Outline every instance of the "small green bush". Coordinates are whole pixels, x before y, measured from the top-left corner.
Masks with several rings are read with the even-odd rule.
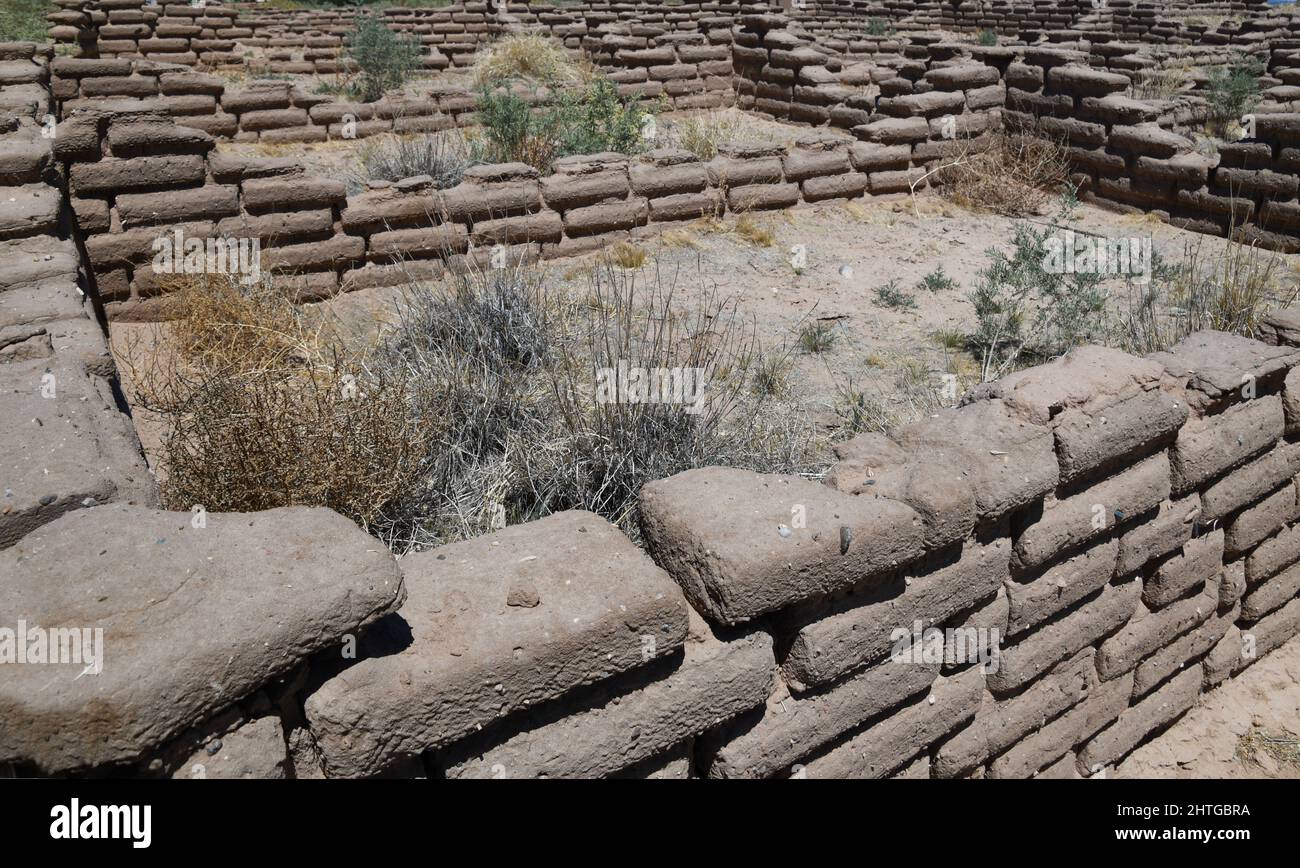
[[[616,85],[606,78],[597,77],[581,90],[559,92],[550,106],[534,111],[525,98],[502,85],[481,87],[478,98],[478,112],[483,132],[479,156],[487,162],[523,162],[549,172],[556,158],[612,151],[627,154],[639,153],[645,146],[642,130],[649,113],[632,98],[618,96]]]
[[[437,189],[447,189],[460,183],[465,170],[474,163],[468,147],[458,131],[408,137],[384,136],[368,140],[359,150],[360,171],[358,181],[373,180],[398,181],[407,178],[423,175],[431,176]]]
[[[901,289],[898,279],[892,279],[887,283],[876,289],[875,293],[877,302],[889,308],[900,310],[908,310],[917,308],[917,303],[914,296]]]
[[[1255,108],[1260,101],[1259,77],[1264,71],[1263,65],[1254,56],[1245,56],[1225,66],[1217,67],[1209,71],[1208,98],[1213,120],[1220,129],[1227,124],[1239,121],[1242,116]]]
[[[348,52],[362,70],[353,90],[353,97],[368,102],[378,100],[387,90],[401,87],[420,66],[422,50],[418,39],[391,31],[379,17],[368,14],[359,14],[356,20],[356,26],[350,35]]]

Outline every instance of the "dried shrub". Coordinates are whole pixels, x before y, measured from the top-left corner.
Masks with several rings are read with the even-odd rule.
[[[381,536],[390,523],[387,512],[408,487],[417,484],[432,441],[413,409],[422,402],[415,383],[390,377],[330,330],[313,321],[286,294],[268,282],[246,287],[230,276],[179,277],[173,296],[174,323],[158,329],[147,354],[138,343],[128,347],[124,360],[137,405],[161,423],[160,475],[163,499],[170,508],[187,511],[197,504],[211,511],[249,511],[292,505],[326,505]]]
[[[522,33],[508,35],[493,43],[485,50],[476,55],[473,71],[476,82],[482,85],[506,80],[519,79],[549,84],[564,85],[583,83],[592,78],[592,67],[587,63],[578,60],[560,43],[538,33]]]
[[[959,155],[935,173],[945,196],[958,204],[1007,216],[1023,216],[1040,213],[1050,196],[1065,184],[1069,176],[1068,156],[1061,144],[1044,137],[1020,133],[1005,133],[995,137],[991,147],[979,152],[969,150]]]

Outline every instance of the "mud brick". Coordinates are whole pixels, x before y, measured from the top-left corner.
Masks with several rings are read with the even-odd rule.
[[[1300,565],[1292,565],[1276,575],[1250,587],[1241,599],[1241,619],[1245,621],[1256,621],[1285,604],[1300,593]]]
[[[924,524],[924,542],[927,550],[935,551],[966,538],[973,528],[977,518],[976,497],[969,482],[959,477],[955,478],[949,469],[924,460],[909,460],[903,458],[896,462],[883,462],[874,466],[859,459],[847,459],[834,466],[826,481],[838,488],[859,495],[883,496],[906,504],[917,511]]]
[[[1219,584],[1216,576],[1208,579],[1206,588],[1198,595],[1180,600],[1155,611],[1140,611],[1128,625],[1101,644],[1097,659],[1098,672],[1105,681],[1130,671],[1159,648],[1170,643],[1214,614],[1219,604]]]
[[[1169,462],[1165,452],[1160,452],[1125,470],[1074,495],[1045,504],[1041,517],[1022,532],[1016,543],[1014,561],[1025,569],[1036,566],[1132,520],[1157,506],[1170,495]]]
[[[1300,179],[1293,175],[1282,174],[1266,170],[1237,169],[1220,167],[1215,171],[1214,180],[1216,187],[1229,191],[1235,195],[1294,196],[1300,189]]]
[[[707,170],[703,164],[697,163],[664,166],[644,163],[633,163],[629,171],[632,189],[637,195],[654,198],[687,193],[697,193],[705,189],[709,182]]]
[[[1290,369],[1285,379],[1282,396],[1285,422],[1285,434],[1292,434],[1300,431],[1300,367]]]
[[[1242,634],[1237,626],[1233,625],[1228,627],[1224,635],[1212,648],[1202,661],[1203,672],[1204,676],[1202,689],[1208,691],[1224,681],[1239,667],[1245,664],[1244,656],[1246,649]]]
[[[1300,556],[1300,525],[1283,529],[1283,530],[1259,544],[1246,558],[1245,577],[1248,584],[1255,584],[1295,562]]]
[[[1300,632],[1300,599],[1293,599],[1284,606],[1252,624],[1241,628],[1243,640],[1243,652],[1240,660],[1234,668],[1234,674],[1284,643]]]
[[[444,206],[449,219],[457,221],[493,219],[538,211],[541,205],[540,186],[536,180],[520,180],[497,183],[473,183],[465,182],[443,192]]]
[[[1159,608],[1177,599],[1195,587],[1200,586],[1220,572],[1223,568],[1224,532],[1221,528],[1186,542],[1180,552],[1162,563],[1144,584],[1143,602],[1150,608]]]
[[[924,169],[918,168],[902,171],[896,171],[874,172],[869,175],[869,187],[873,195],[908,192],[914,189],[913,184],[917,185],[915,189],[923,189],[926,185],[926,175]]]
[[[759,778],[773,775],[828,744],[864,721],[930,688],[938,675],[939,664],[886,660],[828,689],[797,698],[789,696],[780,687],[768,698],[761,716],[749,715],[702,738],[698,744],[707,776],[714,778]]]
[[[105,200],[73,198],[69,200],[78,225],[82,233],[89,235],[108,231],[111,223],[110,207]]]
[[[1297,490],[1293,480],[1289,480],[1283,486],[1257,503],[1243,510],[1227,522],[1225,544],[1227,554],[1233,556],[1248,551],[1284,525],[1300,517],[1297,500]]]
[[[161,92],[166,95],[201,95],[220,96],[224,91],[224,81],[218,76],[201,74],[194,72],[165,73],[159,77],[159,84]]]
[[[778,155],[752,159],[735,158],[721,155],[711,160],[707,167],[711,185],[733,189],[740,186],[758,184],[780,184],[783,179],[783,161]]]
[[[928,754],[922,753],[902,769],[891,775],[891,779],[900,779],[917,780],[930,778],[930,759]]]
[[[1052,426],[1059,460],[1061,483],[1067,483],[1103,468],[1108,468],[1169,441],[1187,419],[1188,409],[1177,393],[1162,388],[1165,371],[1159,363],[1131,356],[1120,351],[1097,346],[1083,346],[1072,351],[1060,359],[1009,375],[985,387],[983,392],[1002,399],[1012,409],[1024,414],[1033,423]]]
[[[313,243],[274,247],[262,251],[262,269],[274,271],[315,271],[336,269],[345,264],[358,261],[365,255],[365,239],[344,235],[337,235],[327,240]]]
[[[1165,500],[1157,509],[1155,514],[1125,532],[1120,538],[1119,552],[1115,573],[1116,577],[1123,577],[1134,572],[1153,559],[1163,556],[1179,548],[1191,538],[1194,525],[1200,513],[1200,494],[1193,493],[1175,501]]]
[[[1147,693],[1169,677],[1183,668],[1188,662],[1205,654],[1218,644],[1235,622],[1240,613],[1240,607],[1234,606],[1219,613],[1169,645],[1164,647],[1148,658],[1135,670],[1132,695],[1137,698]]]
[[[329,236],[333,234],[334,223],[332,211],[328,209],[309,211],[274,212],[258,216],[242,215],[230,217],[219,221],[217,225],[217,234],[226,237],[239,237],[256,238],[263,242],[272,244],[295,243]]]
[[[1224,517],[1238,509],[1261,498],[1284,481],[1300,473],[1300,444],[1292,444],[1283,442],[1262,456],[1238,468],[1232,473],[1211,485],[1202,492],[1202,517],[1204,521],[1214,521]]]
[[[95,235],[86,239],[85,244],[88,256],[96,272],[113,268],[151,260],[155,253],[154,243],[162,231],[158,228],[147,228],[118,233]],[[211,221],[167,227],[171,230],[180,229],[185,237],[200,238],[210,237],[215,227]]]
[[[1036,625],[1105,586],[1114,575],[1119,543],[1116,538],[1093,546],[1041,572],[1024,575],[1006,584],[1009,608],[1008,634],[1013,636]]]
[[[1192,490],[1270,448],[1283,436],[1284,418],[1281,398],[1276,395],[1267,395],[1231,407],[1217,415],[1190,420],[1180,431],[1170,452],[1170,460],[1174,491],[1181,492]]]
[[[1190,140],[1177,134],[1153,125],[1133,126],[1118,125],[1111,128],[1108,145],[1113,148],[1162,159],[1166,159],[1184,153],[1193,152],[1196,148]]]
[[[1047,73],[1047,84],[1050,91],[1082,97],[1101,97],[1127,90],[1131,84],[1129,77],[1116,73],[1111,73],[1085,66],[1064,65],[1051,68]]]
[[[1090,123],[1073,118],[1062,118],[1042,117],[1039,122],[1039,129],[1054,139],[1061,139],[1073,146],[1088,148],[1099,147],[1106,144],[1107,138],[1105,126]]]
[[[408,257],[421,258],[432,256],[447,257],[454,253],[463,253],[468,247],[469,240],[467,230],[460,224],[448,223],[433,227],[391,230],[370,235],[368,258],[373,261],[398,260]]]
[[[1281,388],[1288,370],[1300,362],[1300,352],[1296,348],[1272,346],[1237,335],[1212,331],[1200,331],[1187,336],[1167,352],[1152,354],[1151,358],[1161,362],[1172,375],[1184,381],[1188,394],[1187,399],[1194,409],[1209,413],[1250,399],[1252,393],[1261,395],[1271,390]]]
[[[1127,622],[1134,612],[1141,594],[1141,582],[1134,580],[1118,585],[1108,585],[1094,597],[1085,601],[1068,614],[1053,621],[1026,635],[1016,644],[1002,649],[996,671],[987,675],[988,687],[996,694],[1013,691],[1077,652],[1114,632]]]
[[[155,193],[123,194],[116,197],[115,203],[123,226],[127,228],[138,226],[198,219],[210,219],[228,216],[239,213],[238,186],[209,185],[204,187]]]
[[[94,77],[128,77],[132,70],[132,64],[130,60],[123,59],[56,57],[50,62],[50,71],[57,76],[71,78]]]
[[[924,117],[916,117],[900,118],[888,117],[874,120],[867,124],[853,128],[853,132],[861,139],[865,141],[885,145],[901,145],[924,141],[929,137],[929,125]]]
[[[780,209],[792,206],[798,203],[800,195],[799,185],[794,183],[782,184],[754,184],[728,189],[726,194],[729,209],[735,212]]]
[[[277,110],[268,110],[248,111],[240,114],[240,126],[242,130],[251,131],[271,130],[289,127],[307,126],[310,122],[306,109],[286,108]]]
[[[128,121],[124,123],[114,122],[110,127],[107,138],[113,157],[131,157],[164,154],[205,154],[215,146],[212,136],[198,130],[176,125],[169,121],[162,123],[150,121]]]
[[[865,578],[886,572],[919,556],[923,551],[920,518],[911,508],[891,500],[847,495],[797,477],[761,475],[735,469],[711,468],[690,471],[646,485],[641,492],[643,523],[649,546],[684,588],[697,609],[718,622],[736,624],[811,597],[848,588]],[[802,507],[807,527],[785,528],[795,507]],[[704,562],[685,554],[706,549],[712,553]]]
[[[855,142],[852,147],[850,153],[853,167],[861,172],[868,173],[885,170],[905,169],[909,167],[911,156],[911,147],[907,145],[890,146],[865,142]]]
[[[1005,589],[999,589],[998,594],[986,602],[952,619],[945,628],[944,675],[958,670],[971,661],[995,661],[1000,653],[1002,638],[1006,635],[1009,618],[1009,607]]]
[[[224,92],[221,101],[222,109],[226,112],[237,114],[286,109],[290,107],[290,90],[286,88],[265,88],[251,89],[236,93]]]
[[[785,178],[790,181],[799,181],[817,177],[839,175],[850,171],[849,154],[842,150],[820,151],[797,148],[788,153],[784,160],[784,170]]]
[[[1031,122],[1038,118],[1056,116],[1061,117],[1068,116],[1073,110],[1073,99],[1067,95],[1048,95],[1023,91],[1013,87],[1008,87],[1006,102],[1007,108],[1023,114]]]
[[[311,177],[294,177],[288,178],[272,177],[246,179],[241,183],[243,205],[251,214],[277,210],[312,210],[327,207],[346,201],[345,184],[334,179]]]
[[[563,222],[559,214],[551,211],[542,211],[535,214],[477,222],[474,226],[473,235],[476,243],[495,244],[513,244],[531,242],[558,242],[563,234]]]
[[[865,663],[885,657],[895,642],[895,631],[901,628],[910,631],[916,621],[929,629],[994,595],[1008,575],[1010,541],[1001,538],[984,545],[971,541],[961,547],[960,554],[937,555],[927,561],[845,597],[808,608],[794,616],[798,625],[782,665],[782,671],[791,688],[800,691],[829,683]]]
[[[160,187],[193,185],[202,183],[205,173],[204,158],[196,155],[142,157],[126,159],[106,158],[96,163],[76,164],[71,167],[71,179],[74,192],[78,195],[126,191]]]
[[[439,279],[445,275],[447,270],[442,260],[406,260],[390,265],[378,265],[370,262],[361,267],[345,270],[341,284],[341,291],[348,292],[363,289],[398,286]]]
[[[1225,565],[1220,579],[1219,606],[1220,610],[1231,607],[1238,601],[1245,592],[1247,587],[1245,571],[1246,564],[1244,560],[1238,560]]]
[[[1082,701],[1013,745],[1004,753],[988,765],[987,777],[998,779],[1050,778],[1056,776],[1054,763],[1064,758],[1068,767],[1068,777],[1078,777],[1071,748],[1113,723],[1128,706],[1133,687],[1133,675],[1125,676],[1094,687]]]
[[[980,517],[994,518],[1034,502],[1056,485],[1058,470],[1050,429],[1017,419],[1000,400],[984,400],[951,410],[943,410],[932,417],[903,427],[898,432],[898,442],[926,460],[952,470],[954,478],[967,481],[975,494]]]
[[[1176,203],[1194,211],[1205,211],[1217,215],[1231,216],[1234,221],[1241,223],[1249,219],[1254,212],[1255,203],[1248,198],[1238,197],[1218,196],[1204,190],[1179,189],[1176,193]]]
[[[1095,773],[1121,759],[1150,734],[1174,721],[1193,705],[1200,692],[1203,674],[1199,664],[1196,663],[1139,702],[1121,713],[1116,721],[1092,739],[1078,752],[1079,769]]]
[[[612,679],[584,698],[580,710],[554,704],[511,720],[505,738],[493,731],[459,742],[437,758],[447,778],[588,778],[608,776],[650,759],[736,715],[763,704],[771,691],[775,671],[771,637],[759,631],[725,642],[716,636],[694,617],[682,660],[669,667],[647,667],[630,676],[631,685],[619,683],[626,679]]]
[[[966,91],[967,112],[976,112],[981,114],[994,115],[997,112],[987,112],[983,110],[1000,108],[1006,104],[1006,85],[997,84]],[[970,117],[967,115],[958,116],[959,125],[963,118]]]
[[[856,198],[865,194],[869,181],[867,174],[850,171],[844,174],[832,176],[810,178],[802,183],[802,193],[805,201],[813,202],[837,198]]]
[[[1134,166],[1134,173],[1139,177],[1149,179],[1154,182],[1176,184],[1194,188],[1203,186],[1207,181],[1209,171],[1213,168],[1213,160],[1200,154],[1182,154],[1165,160],[1139,155]]]
[[[648,202],[644,199],[633,199],[623,202],[617,202],[572,209],[565,213],[563,220],[566,233],[572,236],[594,235],[646,225],[649,218]]]
[[[653,222],[659,222],[696,219],[703,217],[715,216],[721,213],[723,206],[720,194],[714,190],[700,193],[675,195],[649,200],[649,219]]]
[[[1102,97],[1084,97],[1081,102],[1082,114],[1091,119],[1110,125],[1116,124],[1134,126],[1147,122],[1152,122],[1158,119],[1160,112],[1158,107],[1149,103],[1124,96],[1120,94],[1112,94]]]
[[[177,124],[202,131],[219,138],[232,138],[238,133],[238,116],[222,113],[217,113],[210,115],[192,115],[177,119]]]
[[[899,708],[892,713],[833,748],[792,770],[792,777],[811,778],[881,778],[900,768],[916,755],[974,716],[980,705],[983,693],[983,677],[977,666],[961,673],[937,678],[928,695]]]
[[[1123,157],[1109,153],[1102,149],[1089,149],[1070,147],[1067,151],[1073,164],[1098,173],[1103,172],[1118,173],[1126,171],[1127,165]]]
[[[1008,87],[1013,87],[1024,91],[1031,92],[1039,90],[1044,85],[1044,72],[1042,68],[1021,63],[1013,63],[1008,66],[1004,75],[1004,80]]]
[[[1000,79],[999,71],[994,67],[981,64],[955,64],[953,65],[931,69],[924,75],[924,80],[930,83],[938,90],[957,91],[997,84]]]
[[[401,759],[446,745],[495,720],[669,655],[682,648],[688,627],[688,606],[669,578],[615,528],[591,512],[564,512],[471,540],[408,556],[401,565],[411,593],[399,613],[411,629],[401,651],[366,657],[322,685],[305,701],[306,716],[331,775],[374,774]],[[542,602],[534,607],[505,605],[519,591],[535,594]]]
[[[150,97],[158,94],[158,84],[156,79],[143,76],[128,76],[126,77],[96,77],[83,79],[81,85],[81,97]]]
[[[303,170],[302,164],[291,158],[253,158],[236,156],[216,151],[209,156],[209,168],[214,180],[220,183],[234,183],[247,179],[301,174]]]
[[[966,773],[1007,749],[1037,728],[1086,697],[1098,682],[1093,662],[1095,649],[1087,648],[1058,666],[1018,695],[999,701],[986,691],[979,709],[971,723],[942,744],[935,754],[931,774],[937,778],[955,777]]]
[[[925,93],[915,93],[903,96],[879,99],[878,108],[882,114],[902,118],[930,118],[939,116],[960,114],[965,108],[965,96],[960,92],[952,92],[935,90]]]
[[[631,190],[626,172],[620,167],[613,170],[571,175],[558,173],[542,180],[542,194],[548,206],[562,211],[577,207],[584,207],[605,202],[625,199]]]

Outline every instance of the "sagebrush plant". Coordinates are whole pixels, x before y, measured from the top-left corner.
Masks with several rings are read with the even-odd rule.
[[[719,154],[718,145],[728,143],[768,141],[755,127],[751,119],[742,112],[730,109],[718,111],[713,110],[691,115],[675,122],[668,133],[669,144],[688,150],[702,161],[712,160]]]
[[[599,75],[584,86],[566,89],[553,94],[551,104],[534,110],[527,99],[504,83],[484,84],[479,89],[477,107],[481,126],[480,155],[487,162],[523,162],[545,172],[550,172],[555,160],[561,157],[610,151],[628,154],[641,153],[647,145],[642,132],[651,113],[632,96],[620,97],[615,83]]]
[[[358,65],[360,72],[352,87],[354,97],[367,102],[378,100],[389,90],[400,88],[421,65],[422,48],[417,38],[388,29],[381,17],[368,13],[359,13],[348,39],[348,54]]]
[[[399,552],[441,544],[569,508],[592,509],[637,537],[637,498],[643,483],[698,466],[728,465],[768,472],[814,472],[824,466],[823,442],[803,412],[754,387],[755,326],[737,313],[734,302],[705,287],[687,302],[656,267],[627,270],[604,258],[589,271],[585,295],[556,291],[540,266],[519,258],[504,268],[479,268],[471,256],[441,284],[413,282],[402,290],[389,331],[361,339],[331,326],[324,312],[310,314],[271,284],[248,288],[228,279],[207,278],[176,289],[177,320],[164,331],[167,352],[127,352],[127,369],[137,407],[161,420],[160,464],[165,499],[171,508],[241,511],[293,504],[328,506],[350,517]],[[695,413],[682,404],[601,400],[596,371],[620,366],[700,370],[705,386]]]
[[[948,291],[957,288],[958,284],[944,272],[943,266],[939,265],[935,270],[926,275],[917,282],[916,290],[921,291],[933,292]]]
[[[459,131],[447,131],[438,133],[403,136],[390,134],[373,137],[365,141],[358,149],[359,181],[372,180],[396,181],[422,175],[431,176],[436,187],[443,190],[460,184],[466,169],[475,163],[468,144]]]
[[[977,38],[979,44],[985,46],[996,46],[998,43],[998,35],[994,30],[986,28],[979,31]]]
[[[974,289],[968,295],[976,315],[976,328],[968,342],[982,354],[982,379],[993,380],[1029,361],[1039,361],[1059,355],[1082,343],[1103,342],[1107,331],[1106,307],[1108,296],[1103,275],[1092,273],[1055,273],[1047,269],[1044,258],[1048,239],[1056,227],[1037,228],[1026,221],[1014,224],[1011,255],[995,247],[986,251],[991,263],[978,273]]]
[[[1207,97],[1211,114],[1210,129],[1218,135],[1228,135],[1233,125],[1241,122],[1242,116],[1254,110],[1261,100],[1259,77],[1265,73],[1264,64],[1252,55],[1237,56],[1228,64],[1212,68],[1208,74]]]

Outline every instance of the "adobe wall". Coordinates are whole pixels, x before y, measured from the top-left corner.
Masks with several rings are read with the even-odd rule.
[[[142,303],[137,242],[182,219],[211,234],[221,219],[275,241],[266,254],[305,272],[305,295],[383,268],[398,250],[439,269],[431,242],[510,241],[540,255],[563,252],[684,209],[769,207],[873,183],[871,139],[834,146],[816,134],[792,153],[732,152],[705,166],[674,153],[573,159],[547,180],[522,167],[482,167],[460,188],[437,194],[416,179],[352,197],[283,163],[213,157],[211,137],[150,110],[80,109],[51,126],[50,51],[6,43],[0,58],[0,322],[7,507],[0,515],[0,609],[31,627],[76,625],[104,630],[104,671],[78,679],[82,665],[15,665],[0,682],[0,761],[23,773],[168,776],[1074,777],[1100,774],[1223,682],[1300,632],[1300,313],[1285,310],[1267,319],[1260,341],[1204,331],[1149,359],[1091,346],[975,390],[961,404],[885,437],[863,436],[844,444],[824,483],[710,467],[649,484],[642,493],[644,552],[595,514],[569,512],[397,560],[329,509],[288,508],[252,514],[164,512],[118,394],[98,308]],[[972,80],[998,64],[929,64],[897,111],[864,126],[920,127],[927,98],[969,104]],[[1115,101],[1106,74],[1067,63],[1044,65],[1043,99]],[[1129,142],[1134,166],[1177,161],[1148,151],[1166,135],[1107,126],[1107,153]],[[1284,160],[1295,116],[1275,114],[1244,153]],[[918,647],[897,647],[918,630]]]

